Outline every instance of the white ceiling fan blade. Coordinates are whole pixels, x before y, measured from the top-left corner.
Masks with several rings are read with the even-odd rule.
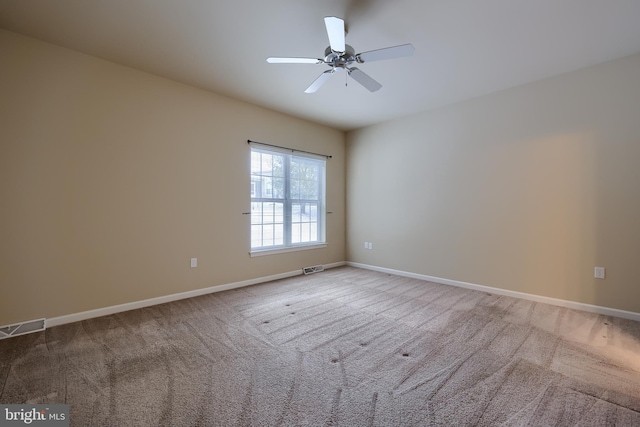
[[[349,75],[355,80],[371,92],[374,92],[380,89],[383,86],[368,75],[359,69],[354,67],[354,68],[349,69]]]
[[[276,57],[270,57],[265,60],[269,63],[289,63],[312,64],[319,64],[324,62],[323,60],[315,58],[298,58]]]
[[[345,29],[344,22],[341,18],[333,17],[325,17],[324,19],[327,32],[330,44],[332,51],[344,53],[345,51]]]
[[[315,93],[331,76],[334,72],[333,68],[324,72],[305,90],[305,93]]]
[[[356,57],[357,62],[361,63],[382,60],[404,57],[412,56],[415,50],[411,43],[402,45],[374,50],[357,54]]]

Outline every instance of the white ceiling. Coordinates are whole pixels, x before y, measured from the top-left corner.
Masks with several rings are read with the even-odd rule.
[[[323,1],[275,0],[0,0],[0,27],[132,67],[344,130],[353,129],[424,110],[434,108],[640,52],[640,0],[327,0]],[[345,18],[348,32],[347,41],[358,52],[412,42],[416,50],[413,57],[363,64],[358,66],[384,86],[379,92],[371,93],[352,80],[346,88],[344,74],[336,75],[315,94],[305,94],[304,89],[327,67],[323,65],[295,64],[269,64],[264,60],[269,56],[322,57],[328,42],[323,20],[326,15]]]

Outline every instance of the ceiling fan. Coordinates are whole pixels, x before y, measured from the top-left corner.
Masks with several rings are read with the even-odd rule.
[[[267,62],[274,63],[326,64],[331,68],[324,72],[306,89],[304,93],[314,93],[337,71],[344,71],[355,80],[371,92],[378,90],[383,86],[358,68],[350,66],[354,63],[362,63],[410,56],[415,52],[412,44],[407,44],[379,49],[356,54],[353,48],[345,43],[345,25],[343,19],[336,17],[325,17],[324,19],[330,45],[325,50],[325,55],[323,59],[311,58],[267,57]]]

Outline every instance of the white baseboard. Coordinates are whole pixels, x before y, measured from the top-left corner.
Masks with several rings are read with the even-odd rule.
[[[638,321],[640,321],[640,313],[632,312],[600,306],[559,299],[497,288],[465,282],[458,281],[398,270],[352,262],[345,263],[350,266],[401,276],[419,279],[432,282],[469,289],[533,301],[584,311]]]
[[[46,328],[89,319],[146,307],[217,292],[243,287],[304,274],[302,269],[253,279],[184,292],[127,303],[61,316],[46,319]],[[325,269],[338,267],[346,265],[346,261],[328,264],[324,264]]]
[[[398,270],[352,262],[342,262],[324,264],[325,270],[346,265],[401,276],[480,291],[538,302],[600,314],[640,321],[640,313],[581,303],[492,287]],[[302,275],[302,269],[293,271],[252,279],[174,294],[102,308],[61,316],[46,319],[46,328],[89,319],[189,298],[253,285],[295,276]]]

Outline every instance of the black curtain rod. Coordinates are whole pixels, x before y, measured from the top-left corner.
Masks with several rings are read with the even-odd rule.
[[[327,158],[332,158],[332,156],[331,155],[327,155],[316,153],[300,150],[280,146],[261,142],[249,140],[247,140],[247,143],[250,144],[252,143],[267,146],[283,149],[288,150],[292,152],[296,152],[309,154],[313,155],[320,156]]]

